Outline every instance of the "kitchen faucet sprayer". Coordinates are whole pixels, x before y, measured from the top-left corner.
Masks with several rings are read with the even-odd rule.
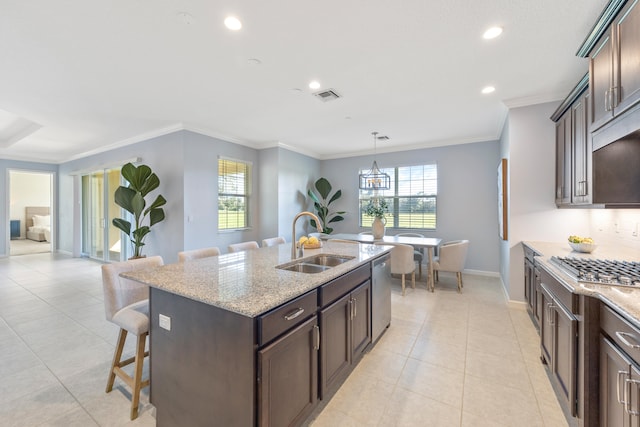
[[[316,215],[308,211],[304,211],[299,213],[294,217],[292,225],[292,237],[291,242],[292,246],[291,255],[292,260],[294,260],[298,257],[296,249],[297,249],[297,242],[295,230],[295,226],[298,219],[302,216],[308,216],[315,220],[316,226],[318,232],[322,233],[323,231],[320,221]],[[301,245],[302,252],[303,251],[303,246]],[[302,253],[299,255],[302,256]]]

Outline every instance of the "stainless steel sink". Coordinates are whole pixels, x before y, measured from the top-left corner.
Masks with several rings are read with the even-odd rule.
[[[343,255],[323,254],[319,254],[312,257],[304,259],[304,262],[323,266],[329,266],[331,267],[336,266],[354,259],[356,257]]]
[[[351,256],[327,254],[319,254],[314,256],[298,260],[291,263],[276,266],[276,268],[294,272],[309,273],[319,273],[341,264],[350,261],[356,257]]]
[[[295,272],[308,273],[319,273],[327,270],[331,268],[330,266],[318,265],[305,262],[300,262],[292,264],[281,266],[277,266],[276,268]]]

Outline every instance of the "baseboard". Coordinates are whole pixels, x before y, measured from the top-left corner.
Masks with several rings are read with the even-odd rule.
[[[73,253],[69,251],[65,250],[57,249],[53,251],[53,252],[65,255],[72,256],[73,256]]]
[[[490,277],[500,277],[500,276],[499,272],[488,271],[469,269],[464,269],[462,274],[468,274],[481,276]]]
[[[525,311],[527,310],[527,304],[528,303],[514,300],[507,300],[507,306],[512,309],[515,309]]]

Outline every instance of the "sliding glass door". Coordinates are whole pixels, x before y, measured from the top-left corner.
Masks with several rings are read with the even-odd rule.
[[[82,254],[101,261],[120,261],[128,258],[128,245],[121,240],[122,232],[112,225],[112,219],[116,217],[122,217],[125,212],[115,203],[113,195],[121,181],[120,168],[97,171],[82,176]]]

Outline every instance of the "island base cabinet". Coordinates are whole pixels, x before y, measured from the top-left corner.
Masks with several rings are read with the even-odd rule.
[[[368,346],[371,342],[371,285],[369,279],[367,281],[354,289],[348,294],[320,311],[320,327],[323,332],[320,348],[321,365],[320,370],[320,398],[325,399],[334,392],[348,375],[352,368],[359,360]]]
[[[316,406],[318,391],[318,349],[320,338],[316,315],[268,346],[258,351],[258,413],[259,425],[263,427],[282,427],[299,425],[306,419]]]
[[[255,331],[253,319],[161,290],[150,288],[150,377],[150,401],[156,408],[157,427],[188,426],[192,427],[216,425],[245,427],[255,425]],[[169,330],[162,328],[157,320],[162,315],[171,318]]]

